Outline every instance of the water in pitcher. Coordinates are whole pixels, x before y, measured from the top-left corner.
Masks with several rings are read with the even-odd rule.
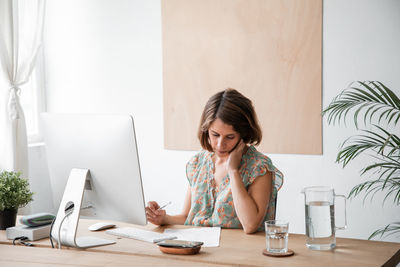
[[[334,248],[336,244],[335,233],[334,205],[327,201],[312,201],[307,203],[305,207],[306,225],[306,244],[308,248],[318,250],[328,250]]]

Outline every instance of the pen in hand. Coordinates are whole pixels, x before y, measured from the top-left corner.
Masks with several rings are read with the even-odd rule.
[[[160,210],[164,208],[173,202],[170,201],[169,202],[157,209],[158,210]]]

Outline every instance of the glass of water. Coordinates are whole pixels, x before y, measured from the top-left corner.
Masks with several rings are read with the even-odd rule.
[[[271,253],[287,253],[288,251],[288,231],[289,223],[285,221],[277,220],[270,220],[265,222],[266,240],[266,250]]]

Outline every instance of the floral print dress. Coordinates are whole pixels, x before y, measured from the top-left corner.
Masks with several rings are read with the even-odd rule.
[[[200,151],[187,163],[186,170],[187,178],[191,188],[191,209],[185,222],[185,225],[207,226],[219,226],[225,228],[242,228],[241,224],[236,214],[234,206],[230,185],[230,181],[228,173],[222,180],[221,183],[217,186],[214,179],[214,164],[212,158],[214,152]],[[275,218],[275,201],[277,194],[283,183],[283,174],[274,166],[269,158],[256,150],[254,146],[249,146],[248,150],[242,157],[240,170],[239,171],[246,189],[259,177],[265,175],[267,171],[272,172],[272,190],[266,214],[263,221]],[[261,223],[259,230],[264,229],[264,224]]]

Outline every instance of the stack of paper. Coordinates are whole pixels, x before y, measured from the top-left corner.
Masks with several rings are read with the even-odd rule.
[[[194,241],[200,241],[204,243],[203,246],[206,247],[218,247],[219,245],[220,236],[221,228],[219,227],[199,227],[199,228],[177,229],[165,229],[164,233],[167,234],[174,235],[172,236],[177,236],[177,239],[181,240]]]

